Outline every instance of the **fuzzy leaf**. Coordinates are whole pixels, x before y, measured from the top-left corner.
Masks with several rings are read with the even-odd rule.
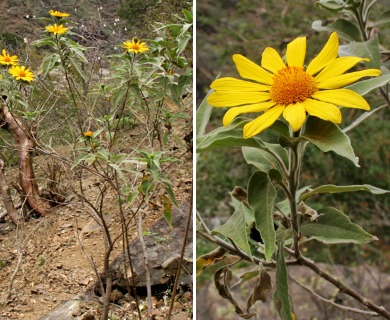
[[[267,151],[261,149],[248,147],[242,147],[244,157],[247,163],[253,165],[261,171],[268,173],[271,169],[275,169],[282,172],[280,165],[276,159],[274,155]],[[269,150],[272,150],[273,153],[278,155],[283,161],[286,165],[288,161],[287,158],[287,151],[283,148],[278,145],[269,144],[265,143]]]
[[[283,241],[280,241],[277,256],[276,281],[276,288],[274,294],[274,302],[276,309],[283,320],[293,320],[288,291],[288,282],[287,269],[284,258],[283,249]]]
[[[214,90],[210,90],[207,94],[207,95],[201,103],[196,112],[196,133],[198,137],[203,136],[205,133],[207,124],[208,124],[210,118],[212,107],[212,106],[207,103],[207,98],[213,91]]]
[[[381,24],[388,23],[390,22],[390,10],[388,10],[384,12],[375,20],[374,25],[375,26],[377,26]]]
[[[343,19],[339,19],[327,25],[323,26],[321,20],[317,20],[312,23],[312,28],[317,31],[321,31],[332,32],[336,31],[340,37],[348,41],[361,41],[359,29],[358,28],[355,24],[348,20]]]
[[[351,42],[350,44],[339,47],[339,56],[357,56],[363,58],[368,58],[371,60],[364,63],[367,68],[380,68],[381,62],[381,55],[379,45],[378,38],[376,35],[364,42]]]
[[[310,197],[316,194],[323,193],[341,193],[346,192],[365,191],[370,192],[373,194],[378,194],[376,195],[389,193],[390,191],[382,189],[370,185],[364,184],[366,185],[353,185],[345,186],[325,185],[321,186],[314,189],[306,193],[305,193],[301,196],[301,200],[304,201]]]
[[[355,166],[359,167],[358,160],[356,157],[349,138],[337,125],[329,121],[325,121],[320,119],[316,117],[309,117],[306,124],[305,132],[301,138],[308,140],[317,146],[321,151],[325,152],[332,151],[339,155],[348,159],[353,162]]]
[[[231,147],[246,146],[257,147],[264,146],[263,142],[259,138],[255,138],[243,139],[243,127],[249,120],[237,119],[228,126],[226,127],[221,127],[203,136],[197,138],[197,152],[200,152],[214,150],[223,147]]]
[[[376,237],[368,233],[356,224],[352,223],[349,217],[340,211],[334,208],[324,208],[317,211],[320,215],[316,221],[305,224],[301,226],[300,230],[303,235],[316,239],[322,242],[330,244],[333,243],[355,243],[360,244],[369,242],[377,239]]]
[[[348,86],[346,88],[351,90],[363,96],[372,91],[380,87],[384,86],[388,83],[390,82],[390,74],[386,74],[381,76],[362,81],[356,83]]]
[[[246,223],[245,219],[244,210],[242,209],[240,210],[236,210],[233,215],[229,218],[227,222],[218,228],[213,230],[212,233],[213,235],[220,234],[228,238],[232,241],[241,249],[251,257],[251,252],[248,241],[248,237],[246,227]],[[239,206],[243,206],[242,202]]]
[[[251,177],[248,186],[248,202],[253,210],[256,224],[256,229],[259,231],[265,247],[265,257],[268,262],[270,260],[275,250],[275,243],[276,239],[273,216],[274,206],[276,195],[276,191],[266,172],[257,171]]]

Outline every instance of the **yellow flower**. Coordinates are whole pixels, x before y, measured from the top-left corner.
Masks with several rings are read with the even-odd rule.
[[[16,55],[12,56],[9,55],[5,49],[2,50],[2,55],[0,55],[0,64],[8,66],[13,66],[18,64],[19,60],[17,56]]]
[[[12,66],[8,71],[16,80],[20,80],[29,82],[33,81],[35,77],[34,73],[29,70],[31,69],[24,67],[26,66]]]
[[[47,30],[47,31],[56,35],[57,34],[65,34],[67,32],[68,28],[65,28],[62,23],[61,25],[53,24],[55,25],[49,25],[44,28]]]
[[[84,133],[84,137],[85,137],[89,138],[93,136],[94,132],[90,131],[88,131]]]
[[[141,42],[141,40],[133,38],[131,42],[129,41],[127,41],[123,42],[122,48],[125,48],[127,52],[133,52],[136,54],[144,52],[149,50],[146,43],[145,42]]]
[[[229,77],[218,79],[210,85],[215,91],[208,97],[208,102],[215,107],[231,107],[226,113],[223,119],[223,123],[226,127],[239,115],[244,113],[265,112],[244,126],[243,134],[244,138],[253,137],[272,125],[282,114],[289,124],[294,132],[300,130],[304,123],[308,114],[337,124],[341,122],[341,112],[337,106],[369,110],[370,108],[366,100],[356,93],[344,87],[366,76],[379,76],[382,72],[377,69],[369,69],[343,74],[361,61],[369,61],[369,59],[350,56],[337,58],[339,42],[337,33],[332,33],[326,44],[319,54],[305,68],[304,63],[306,52],[306,37],[299,37],[287,45],[286,64],[274,49],[269,47],[265,49],[262,55],[261,66],[254,63],[238,53],[232,56],[241,77],[250,81],[242,80]]]
[[[58,11],[50,10],[49,13],[50,15],[55,17],[59,17],[61,18],[70,16],[70,14],[68,13],[63,13]]]

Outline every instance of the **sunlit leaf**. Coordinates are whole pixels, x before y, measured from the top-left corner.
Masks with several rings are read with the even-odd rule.
[[[329,121],[325,121],[316,117],[309,117],[306,123],[305,131],[301,138],[307,140],[311,142],[318,147],[321,151],[325,152],[332,151],[339,155],[348,159],[353,162],[355,166],[359,167],[358,161],[357,157],[356,157],[349,138],[337,125]]]
[[[163,195],[160,195],[160,199],[162,200],[164,209],[164,216],[169,226],[172,228],[172,209],[170,200],[167,196]]]

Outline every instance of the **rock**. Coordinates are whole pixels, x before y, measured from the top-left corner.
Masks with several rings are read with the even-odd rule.
[[[173,228],[170,228],[166,221],[163,217],[150,227],[150,234],[157,234],[159,238],[151,236],[144,236],[149,261],[152,286],[159,285],[166,285],[172,283],[177,269],[182,243],[184,238],[188,212],[189,208],[189,203],[185,203],[181,208],[182,213],[174,207],[172,217]],[[130,252],[134,273],[126,281],[124,273],[124,255],[122,254],[113,261],[111,265],[114,275],[114,286],[127,292],[127,281],[132,285],[133,277],[136,287],[146,287],[146,273],[144,265],[143,250],[138,237],[129,244]],[[192,225],[189,230],[185,258],[180,279],[181,285],[192,285],[192,254],[193,250],[192,235]],[[127,262],[127,270],[130,271],[130,266]]]
[[[58,306],[48,314],[41,317],[38,320],[73,320],[75,319],[73,315],[73,314],[77,314],[79,310],[80,300],[80,298],[76,297],[75,299],[69,300],[63,303]]]

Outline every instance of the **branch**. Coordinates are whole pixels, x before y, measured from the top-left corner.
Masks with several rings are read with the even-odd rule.
[[[190,206],[189,206],[187,222],[185,232],[184,238],[181,250],[180,258],[176,274],[176,276],[170,302],[168,315],[167,318],[169,320],[171,319],[172,310],[173,310],[174,301],[178,285],[182,267],[186,246],[187,240],[189,233],[190,228],[192,219],[191,220],[192,215],[192,211],[193,205],[192,207],[193,199],[193,184],[192,186],[191,193]]]
[[[375,304],[357,292],[353,289],[343,283],[338,279],[334,277],[318,266],[311,260],[301,255],[297,259],[300,264],[305,266],[309,268],[319,275],[322,278],[331,283],[338,288],[341,292],[346,294],[358,301],[364,305],[369,309],[376,312],[378,314],[383,316],[387,319],[390,319],[390,314],[383,306],[379,306]],[[295,252],[291,249],[285,248],[285,251],[289,253],[290,255],[295,256]]]
[[[221,247],[227,251],[239,257],[243,260],[253,263],[257,265],[260,263],[265,267],[276,268],[276,261],[272,260],[269,262],[267,262],[263,259],[256,257],[252,257],[250,256],[239,248],[236,247],[217,236],[212,236],[211,232],[207,226],[204,222],[198,211],[197,214],[197,218],[202,227],[203,231],[199,230],[196,232],[207,240]],[[286,261],[286,265],[300,265],[296,260],[289,260],[291,261]],[[289,252],[290,254],[290,249]]]
[[[152,315],[152,311],[151,292],[151,285],[150,266],[147,251],[146,245],[143,236],[142,219],[142,215],[141,211],[139,211],[138,216],[138,230],[140,242],[143,250],[144,258],[144,266],[146,274],[147,299],[148,301],[148,319],[151,319]]]
[[[308,292],[318,299],[326,303],[331,304],[331,305],[344,311],[367,315],[370,316],[380,316],[375,312],[366,311],[359,309],[355,308],[341,305],[336,303],[335,302],[323,297],[317,293],[311,288],[305,285],[290,275],[290,279],[294,281],[295,283]]]

